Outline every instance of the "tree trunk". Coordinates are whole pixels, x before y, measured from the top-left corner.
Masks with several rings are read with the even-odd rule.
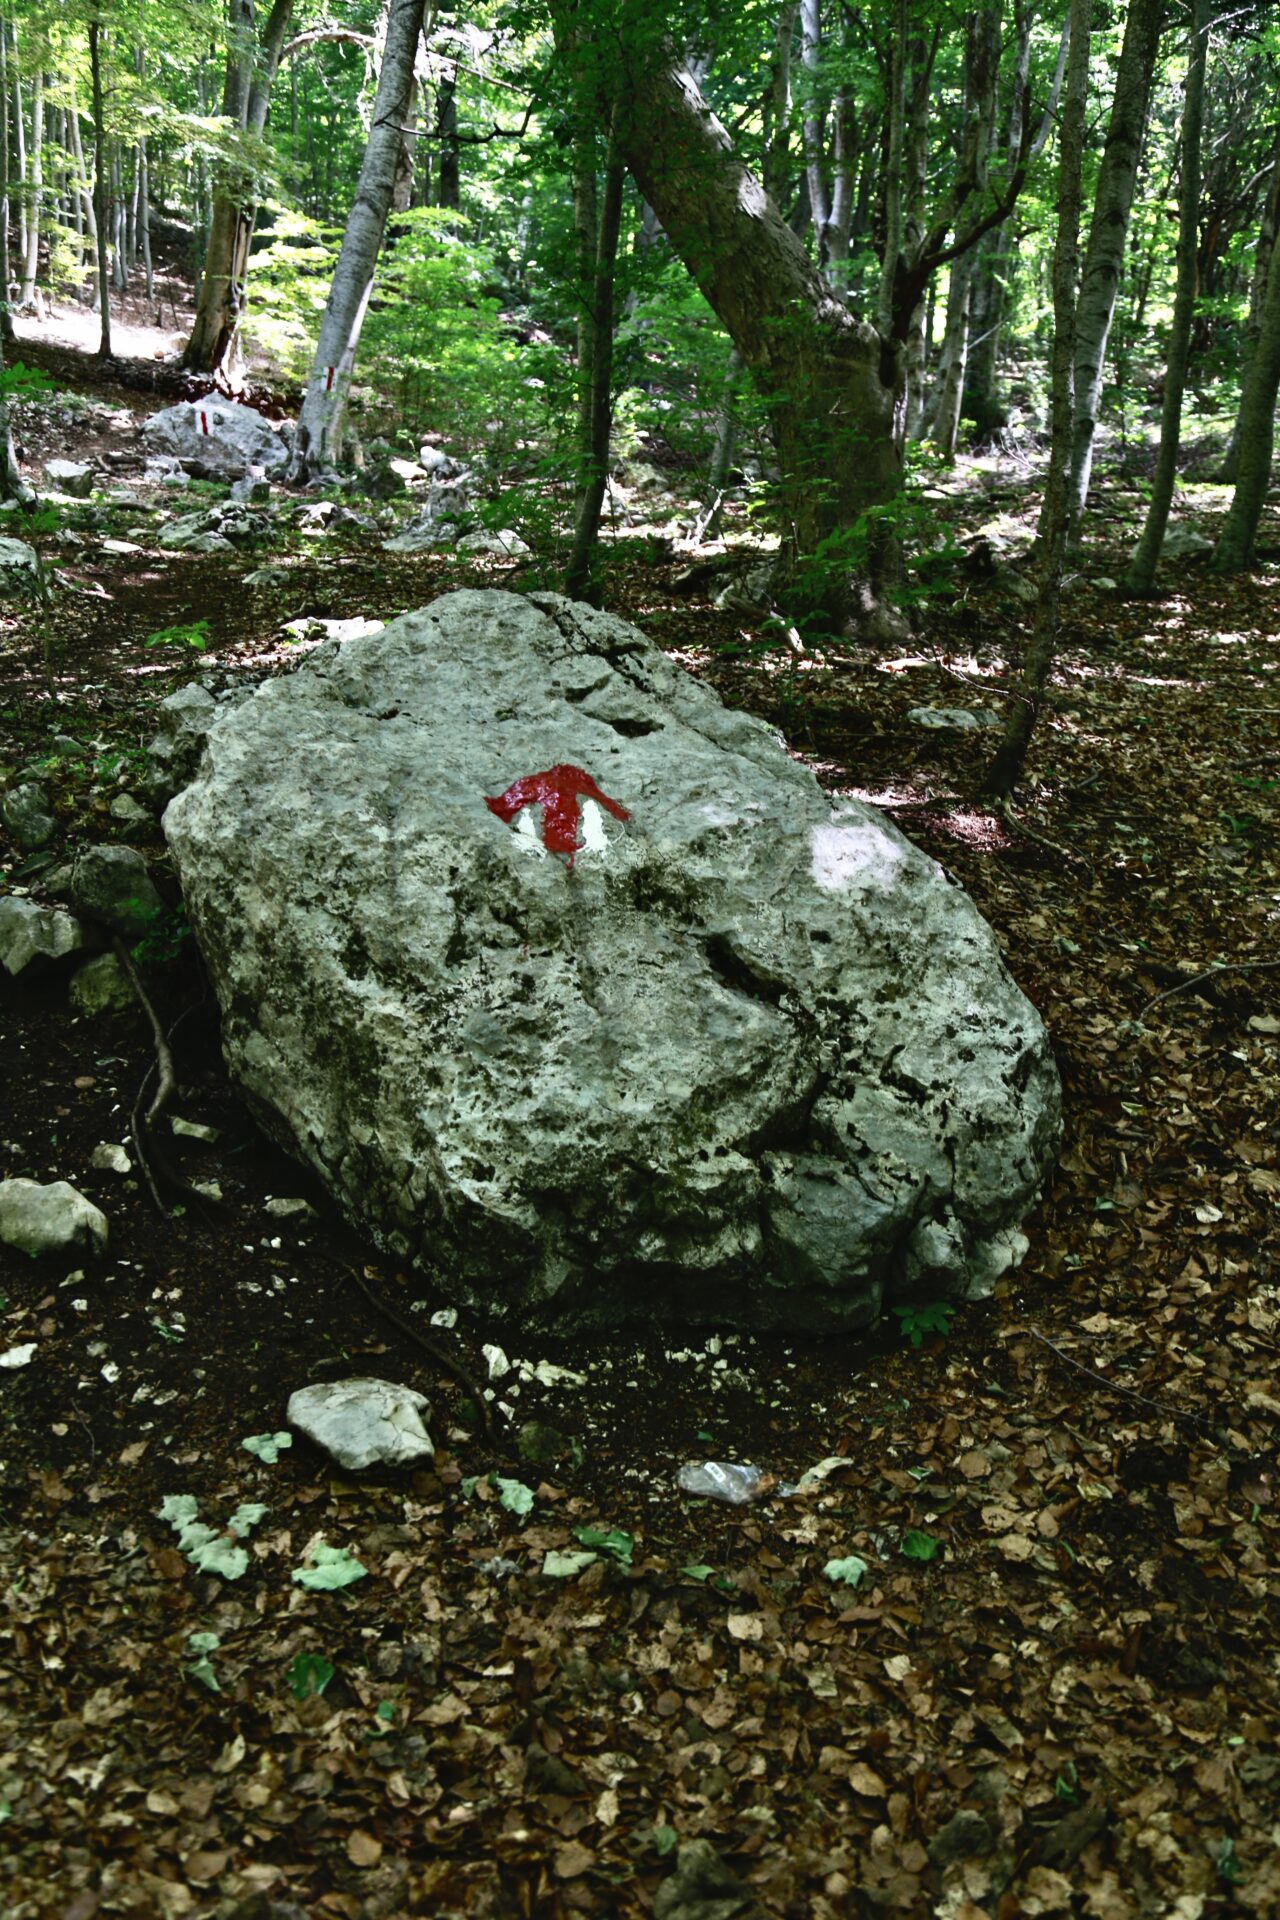
[[[727,132],[706,105],[687,71],[675,64],[655,64],[639,49],[625,74],[621,147],[638,187],[747,364],[769,409],[782,475],[783,560],[797,604],[837,621],[855,605],[849,575],[856,570],[877,597],[891,578],[895,545],[885,521],[901,489],[901,383],[898,352],[832,294],[802,243],[731,149]]]
[[[425,0],[392,0],[370,131],[356,190],[321,325],[316,355],[298,424],[291,476],[296,479],[313,475],[341,459],[351,376],[394,188],[404,122],[413,81],[417,45],[422,30]]]
[[[9,157],[10,135],[7,57],[8,23],[0,15],[0,343],[14,339],[15,333],[10,305],[10,176]]]
[[[598,530],[608,470],[612,413],[612,381],[615,269],[620,229],[625,168],[618,154],[612,128],[606,154],[603,189],[598,216],[581,238],[595,244],[583,248],[590,277],[584,290],[588,304],[580,330],[579,482],[573,544],[564,582],[567,596],[601,605],[601,587],[598,559]],[[583,197],[583,207],[595,201],[594,142],[584,142],[580,159],[591,171],[591,194]]]
[[[85,163],[80,127],[80,111],[73,92],[69,120],[69,130],[73,163],[74,186],[83,212],[85,232],[96,263],[97,236],[98,232],[93,184]],[[84,271],[84,255],[82,249],[78,262],[79,271]]]
[[[457,137],[456,71],[452,64],[445,64],[436,88],[435,113],[435,135],[437,143],[437,204],[441,209],[456,210],[460,207],[460,150]]]
[[[787,189],[790,167],[789,145],[791,98],[791,51],[798,0],[784,0],[777,22],[769,72],[769,85],[765,98],[763,182],[766,191],[779,206]]]
[[[1165,362],[1165,381],[1159,451],[1144,528],[1123,583],[1129,593],[1145,595],[1152,593],[1175,483],[1183,398],[1197,291],[1198,220],[1201,185],[1201,148],[1206,67],[1212,0],[1194,0],[1180,151],[1181,176],[1175,301]]]
[[[0,342],[0,501],[26,503],[32,500],[32,491],[23,479],[17,461],[12,436],[8,395],[4,380],[4,363],[3,346]]]
[[[1277,393],[1280,388],[1280,243],[1272,248],[1260,328],[1241,397],[1236,432],[1239,448],[1239,472],[1232,501],[1212,558],[1213,571],[1223,574],[1247,569],[1252,563],[1257,532],[1270,481]]]
[[[707,504],[696,525],[694,544],[700,544],[706,536],[715,537],[719,535],[724,495],[733,461],[737,435],[736,397],[744,367],[743,359],[736,346],[731,346],[726,367],[707,483]]]
[[[969,252],[952,261],[948,295],[946,325],[939,375],[938,399],[931,436],[938,453],[949,462],[954,462],[958,436],[968,352],[970,301],[970,287],[975,257]]]
[[[831,219],[831,207],[824,170],[824,115],[819,95],[821,54],[820,0],[800,0],[802,51],[806,88],[802,133],[809,206],[819,266],[825,271],[828,263],[828,236]]]
[[[234,363],[238,347],[251,240],[256,217],[253,171],[245,165],[219,165],[215,172],[209,230],[195,320],[180,363],[189,370],[215,372]],[[293,0],[275,0],[259,38],[255,29],[254,0],[234,0],[221,116],[242,136],[259,141],[265,130],[271,91],[292,14]]]
[[[111,358],[111,349],[108,258],[107,254],[106,153],[101,62],[101,25],[95,17],[88,25],[95,148],[94,159],[94,208],[97,281],[100,315],[100,339],[98,353],[101,358]]]
[[[1250,286],[1250,302],[1241,348],[1241,392],[1246,383],[1261,328],[1271,257],[1280,225],[1280,148],[1272,164],[1272,177],[1260,225]],[[1234,484],[1239,474],[1239,410],[1237,412],[1218,477],[1222,483]]]
[[[1099,171],[1081,283],[1076,326],[1075,409],[1069,501],[1068,548],[1073,552],[1079,545],[1090,479],[1106,349],[1122,267],[1130,213],[1141,153],[1152,79],[1165,12],[1164,0],[1130,0],[1105,144]]]
[[[43,120],[44,74],[38,65],[31,84],[31,138],[28,150],[28,171],[26,199],[26,243],[18,305],[23,309],[33,307],[36,299],[43,189]]]
[[[1053,279],[1055,325],[1052,358],[1052,433],[1050,463],[1038,532],[1042,571],[1032,635],[1019,684],[1000,743],[986,778],[986,791],[999,798],[1008,797],[1020,777],[1054,657],[1061,585],[1065,565],[1073,417],[1074,339],[1082,198],[1082,174],[1088,83],[1092,0],[1072,0],[1070,44],[1060,138],[1059,185]]]

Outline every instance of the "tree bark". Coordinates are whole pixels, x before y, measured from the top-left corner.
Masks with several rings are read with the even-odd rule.
[[[800,240],[732,150],[727,133],[681,65],[648,60],[639,51],[626,71],[620,146],[638,187],[748,366],[768,407],[779,457],[784,569],[798,605],[839,621],[855,604],[849,575],[858,572],[876,598],[891,581],[895,553],[888,519],[901,490],[901,381],[899,352],[831,292]]]
[[[1194,0],[1180,148],[1179,230],[1174,308],[1165,360],[1165,381],[1159,451],[1144,528],[1123,583],[1128,592],[1142,596],[1152,593],[1175,484],[1183,399],[1197,291],[1198,222],[1201,186],[1201,150],[1206,67],[1212,0]]]
[[[1272,164],[1272,177],[1260,224],[1250,285],[1250,302],[1241,348],[1241,392],[1246,382],[1261,329],[1271,257],[1280,226],[1280,145]],[[1236,415],[1218,478],[1223,483],[1234,484],[1239,474],[1239,410]]]
[[[23,479],[17,461],[12,436],[8,395],[4,381],[4,366],[3,343],[0,341],[0,500],[26,503],[32,499],[32,491]]]
[[[970,288],[975,257],[969,252],[952,261],[948,293],[946,325],[940,366],[938,399],[931,436],[936,449],[943,459],[953,463],[956,452],[967,363],[970,319]]]
[[[107,241],[106,168],[107,164],[101,62],[101,27],[97,18],[92,18],[88,27],[95,150],[94,157],[94,210],[97,283],[100,313],[100,337],[98,356],[105,359],[111,357],[111,340]]]
[[[612,415],[612,384],[615,268],[620,230],[625,171],[611,130],[605,161],[604,180],[598,211],[583,239],[595,243],[584,249],[589,276],[585,289],[589,301],[580,332],[579,484],[573,543],[565,581],[565,595],[600,606],[602,596],[598,560],[598,531],[608,471]],[[591,204],[596,200],[594,143],[582,143],[592,149],[579,157],[591,170]]]
[[[1059,601],[1066,556],[1069,481],[1072,445],[1075,327],[1092,0],[1072,0],[1070,45],[1060,139],[1059,186],[1053,276],[1055,326],[1052,359],[1052,438],[1049,470],[1038,531],[1042,562],[1034,625],[1018,687],[1001,740],[985,781],[985,791],[999,798],[1008,797],[1021,775],[1036,720],[1041,708],[1056,646]]]
[[[1239,446],[1239,472],[1231,504],[1210,564],[1216,573],[1230,573],[1247,569],[1252,564],[1257,531],[1270,482],[1277,394],[1280,389],[1280,243],[1272,247],[1264,305],[1257,339],[1241,398],[1236,433]]]
[[[1152,79],[1166,9],[1163,0],[1130,0],[1105,144],[1099,171],[1081,283],[1076,326],[1075,409],[1069,501],[1068,548],[1073,552],[1079,545],[1089,485],[1107,342],[1119,284],[1132,201],[1140,161]]]
[[[31,138],[28,149],[28,170],[26,202],[26,246],[19,296],[19,307],[24,309],[35,305],[38,269],[43,191],[43,125],[44,73],[38,64],[31,85]]]
[[[313,476],[342,458],[351,376],[395,184],[402,134],[413,82],[416,51],[423,24],[425,0],[392,0],[371,126],[355,194],[320,328],[317,350],[298,424],[290,477],[297,479]]]
[[[256,217],[254,181],[251,160],[249,165],[219,165],[215,173],[208,239],[195,319],[181,362],[189,370],[215,372],[233,363],[237,354],[251,239]],[[293,0],[275,0],[259,37],[255,27],[254,0],[233,0],[221,117],[247,142],[260,140],[265,130],[271,91],[292,14]]]
[[[10,241],[10,177],[9,156],[10,134],[7,60],[8,22],[0,14],[0,343],[14,339],[15,333],[9,299],[10,291],[9,247]]]

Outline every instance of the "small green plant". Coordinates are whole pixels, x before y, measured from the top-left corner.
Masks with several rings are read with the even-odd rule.
[[[206,650],[209,637],[209,625],[207,620],[203,619],[191,623],[178,624],[160,629],[146,637],[143,644],[148,649],[164,646],[202,651]]]
[[[901,1544],[902,1556],[922,1562],[929,1562],[935,1559],[941,1551],[942,1541],[922,1530],[910,1529],[903,1533]]]
[[[299,1701],[323,1695],[336,1672],[334,1665],[322,1654],[303,1653],[296,1656],[290,1666],[288,1675],[290,1687],[295,1699]]]
[[[1074,1762],[1068,1759],[1059,1771],[1054,1782],[1054,1791],[1055,1797],[1072,1805],[1078,1804],[1080,1798],[1078,1772]]]
[[[210,1657],[220,1644],[219,1635],[211,1632],[194,1632],[187,1635],[188,1648],[195,1657],[185,1668],[187,1675],[212,1692],[220,1692],[221,1688]]]
[[[951,1303],[942,1301],[896,1305],[893,1310],[898,1320],[901,1334],[915,1348],[921,1348],[927,1334],[936,1333],[944,1337],[949,1333],[951,1316],[954,1310]]]
[[[1224,1835],[1213,1852],[1213,1857],[1215,1866],[1220,1879],[1228,1886],[1235,1886],[1243,1876],[1243,1869],[1237,1855],[1234,1840],[1230,1835]]]

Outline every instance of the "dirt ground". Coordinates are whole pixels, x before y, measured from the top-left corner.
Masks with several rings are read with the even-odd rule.
[[[481,1343],[502,1345],[514,1369],[495,1384],[500,1438],[486,1442],[465,1395],[356,1290],[352,1267],[403,1314],[446,1307],[429,1274],[404,1276],[352,1238],[296,1168],[262,1138],[222,1072],[215,1012],[177,913],[141,959],[183,1083],[173,1111],[211,1134],[175,1136],[169,1154],[223,1197],[158,1210],[140,1173],[95,1170],[95,1149],[121,1145],[154,1049],[140,1008],[92,1020],[72,1012],[63,977],[0,987],[0,1175],[69,1179],[110,1217],[110,1258],[77,1269],[0,1250],[0,1351],[35,1348],[0,1384],[0,1539],[8,1582],[0,1651],[0,1908],[10,1920],[136,1916],[634,1916],[937,1914],[944,1920],[1280,1913],[1277,1145],[1277,562],[1273,524],[1256,575],[1227,583],[1179,560],[1156,602],[1126,603],[1112,590],[1141,496],[1118,470],[1102,473],[1085,565],[1066,596],[1063,652],[1024,794],[1007,817],[974,798],[989,738],[924,733],[906,718],[920,704],[1001,707],[1028,616],[988,567],[959,574],[896,656],[853,647],[798,653],[751,620],[677,591],[681,566],[650,539],[613,542],[607,601],[733,702],[769,716],[829,789],[875,801],[971,891],[1050,1028],[1066,1089],[1066,1141],[1022,1264],[990,1302],[854,1343],[666,1333],[536,1340],[463,1312],[448,1340],[482,1374]],[[141,797],[153,705],[186,678],[253,679],[299,657],[286,620],[395,614],[461,584],[543,585],[547,568],[387,555],[363,533],[281,534],[268,554],[175,555],[156,546],[158,494],[144,484],[136,421],[179,391],[160,335],[103,378],[70,325],[22,344],[60,390],[19,410],[27,472],[55,453],[94,459],[113,484],[35,537],[59,581],[53,610],[0,608],[0,774],[37,765],[52,786],[59,838],[35,857],[0,843],[0,886],[42,898],[71,848],[103,840],[138,846],[178,907],[158,822],[122,824],[111,801]],[[348,1371],[384,1373],[427,1392],[438,1451],[432,1471],[350,1480],[299,1439],[270,1465],[241,1442],[279,1431],[294,1387]],[[965,534],[986,526],[1015,559],[1035,526],[1035,466],[962,461],[936,505]],[[159,1508],[181,1494],[218,1530],[243,1502],[263,1504],[238,1581],[193,1568]],[[729,1509],[676,1491],[681,1462],[752,1461],[772,1477],[756,1503]],[[351,1552],[365,1576],[335,1592],[298,1583],[318,1541]],[[1187,515],[1211,534],[1223,500],[1202,492]],[[244,587],[264,558],[286,569],[287,586]],[[695,1905],[698,1839],[714,1848],[714,1871]],[[203,651],[156,635],[203,619]],[[595,1554],[575,1575],[552,1573],[564,1553]]]

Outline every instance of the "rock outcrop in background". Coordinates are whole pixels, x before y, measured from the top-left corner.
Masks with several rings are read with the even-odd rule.
[[[300,669],[212,719],[199,772],[166,811],[165,828],[222,1009],[228,1066],[269,1131],[321,1175],[348,1215],[391,1252],[433,1269],[458,1296],[567,1324],[658,1318],[800,1329],[870,1325],[888,1296],[984,1292],[1019,1249],[1018,1229],[1058,1144],[1059,1085],[1042,1022],[1006,972],[993,936],[968,897],[873,808],[828,798],[762,722],[733,712],[621,621],[550,595],[453,592],[369,637],[323,644]]]

